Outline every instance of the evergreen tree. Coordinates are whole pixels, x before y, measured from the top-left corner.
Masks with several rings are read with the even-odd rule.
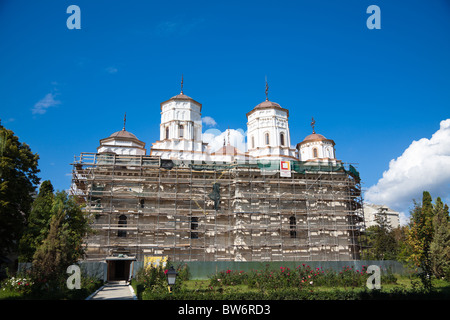
[[[37,198],[33,202],[26,229],[23,236],[20,241],[19,248],[19,261],[24,262],[31,262],[36,249],[43,241],[47,236],[49,230],[54,196],[54,190],[51,182],[47,180],[41,184]]]
[[[61,281],[66,278],[65,272],[68,266],[75,263],[83,257],[84,253],[82,246],[84,237],[90,229],[88,224],[88,220],[73,197],[69,197],[66,192],[57,192],[54,197],[48,234],[40,246],[36,250],[33,257],[32,273],[35,279],[39,282],[45,279],[53,282],[52,285],[63,284]]]
[[[407,243],[407,234],[409,229],[408,226],[399,226],[399,227],[393,230],[392,233],[396,243],[397,253],[396,257],[393,259],[395,260],[403,262],[407,262],[408,258],[410,254],[409,249],[409,247]]]
[[[368,249],[364,250],[363,254],[363,258],[367,260],[388,260],[395,259],[397,255],[397,243],[395,239],[394,234],[387,220],[386,210],[380,208],[375,217],[376,225],[369,227],[366,232]]]
[[[431,289],[431,277],[432,273],[430,253],[430,246],[433,239],[433,235],[434,231],[433,226],[433,214],[434,214],[431,196],[429,192],[425,191],[424,190],[421,207],[416,202],[411,214],[410,228],[407,237],[407,242],[410,248],[409,249],[411,253],[408,259],[417,268],[421,268],[420,276],[423,284],[426,289]]]
[[[434,231],[433,240],[430,246],[430,253],[431,265],[433,273],[436,277],[440,278],[444,277],[450,280],[450,232],[449,213],[449,209],[447,205],[444,205],[441,199],[437,198],[434,208],[434,214],[433,223]]]

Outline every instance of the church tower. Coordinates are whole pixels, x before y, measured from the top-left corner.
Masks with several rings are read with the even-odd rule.
[[[266,80],[266,100],[254,107],[254,109],[247,113],[247,147],[250,158],[272,160],[297,160],[295,149],[290,147],[290,135],[288,122],[289,112],[287,109],[283,108],[277,103],[273,102],[268,99],[268,85]]]
[[[124,125],[122,130],[115,132],[108,137],[100,140],[100,145],[97,149],[97,153],[114,153],[120,155],[146,155],[145,142],[141,141],[133,134],[125,130],[126,120],[126,113],[124,119]]]
[[[333,140],[325,138],[324,136],[315,132],[315,121],[313,117],[311,124],[313,130],[312,134],[308,135],[303,141],[297,144],[297,147],[300,161],[314,161],[329,162],[336,163],[335,152],[335,143]]]
[[[161,110],[160,139],[154,143],[151,149],[151,155],[157,155],[164,159],[195,160],[202,160],[206,147],[202,140],[202,130],[201,113],[202,105],[190,97],[184,94],[183,89],[183,76],[181,82],[181,93],[160,104]]]

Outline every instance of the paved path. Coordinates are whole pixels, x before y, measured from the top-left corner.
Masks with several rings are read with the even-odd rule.
[[[87,298],[87,300],[135,300],[137,299],[131,286],[125,281],[115,281],[113,282],[108,282],[94,294]]]

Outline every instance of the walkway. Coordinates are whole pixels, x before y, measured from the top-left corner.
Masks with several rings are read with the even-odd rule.
[[[112,282],[108,282],[96,292],[85,300],[137,300],[137,299],[131,286],[125,281],[114,281]]]

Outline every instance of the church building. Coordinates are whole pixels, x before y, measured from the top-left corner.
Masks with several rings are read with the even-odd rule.
[[[358,260],[361,246],[360,237],[365,227],[359,174],[354,167],[336,159],[335,142],[315,132],[315,122],[312,118],[312,133],[295,145],[296,138],[291,136],[289,128],[289,110],[268,98],[268,86],[266,81],[266,99],[247,111],[247,148],[243,151],[231,145],[228,137],[221,148],[214,150],[202,140],[202,104],[184,93],[182,80],[180,93],[160,104],[159,140],[155,141],[147,153],[146,144],[125,128],[125,117],[123,129],[101,140],[95,153],[83,153],[73,161],[72,192],[85,204],[84,211],[93,219],[92,228],[97,232],[88,236],[85,243],[86,261],[105,261],[108,265],[109,279],[120,279],[129,271],[131,261],[145,262],[169,258],[174,261],[269,261]]]

